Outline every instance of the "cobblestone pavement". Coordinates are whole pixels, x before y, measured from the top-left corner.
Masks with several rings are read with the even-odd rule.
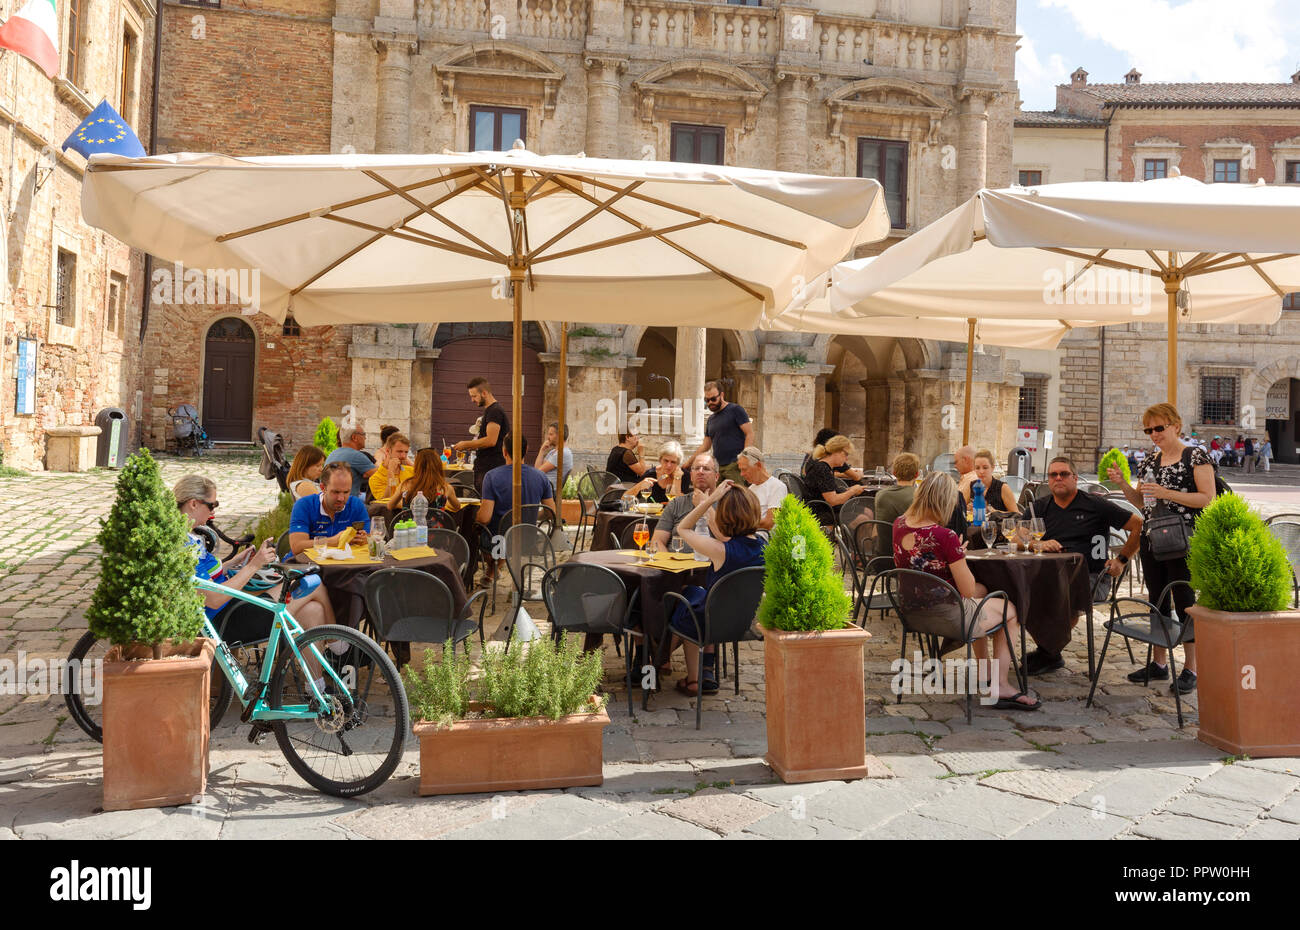
[[[594,837],[643,838],[948,837],[1300,838],[1300,759],[1224,760],[1224,753],[1195,740],[1196,697],[1183,703],[1188,725],[1179,731],[1169,691],[1130,685],[1123,677],[1131,668],[1122,648],[1109,654],[1094,708],[1085,708],[1087,658],[1080,627],[1061,671],[1033,680],[1045,706],[1036,713],[1001,712],[978,706],[968,727],[960,701],[948,696],[909,695],[895,705],[889,668],[899,649],[895,621],[875,616],[867,651],[869,779],[852,783],[780,784],[765,763],[762,644],[743,645],[740,695],[727,682],[718,696],[705,698],[702,729],[694,730],[694,703],[669,688],[629,717],[621,679],[622,660],[607,652],[610,725],[604,736],[604,784],[597,788],[436,798],[416,797],[418,754],[413,740],[396,774],[382,788],[356,801],[326,797],[305,786],[288,768],[272,741],[252,747],[231,713],[213,732],[209,789],[201,804],[172,809],[106,813],[100,811],[101,753],[68,718],[60,696],[0,694],[0,838],[91,837]],[[63,657],[85,627],[84,612],[95,583],[97,520],[111,505],[115,472],[0,478],[0,659]],[[248,457],[203,460],[201,469],[218,482],[223,529],[241,529],[274,504],[275,492]],[[1300,469],[1278,465],[1268,476],[1226,477],[1267,514],[1300,509]],[[163,458],[161,471],[168,484],[194,468],[192,461]]]

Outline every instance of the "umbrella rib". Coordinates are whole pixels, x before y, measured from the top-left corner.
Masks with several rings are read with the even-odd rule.
[[[689,250],[656,233],[655,238],[743,290],[755,298],[766,303],[765,297],[732,275],[715,266]],[[574,189],[567,179],[557,177],[554,182],[567,188],[574,194],[595,204],[602,203],[579,188]],[[634,226],[641,225],[630,217],[614,209],[609,209],[610,214]],[[635,199],[640,195],[632,194]],[[699,219],[707,219],[700,215]]]
[[[701,219],[682,223],[676,226],[659,229],[646,229],[552,254],[529,260],[534,263],[539,263],[603,249],[650,237],[659,238],[670,233],[700,226],[707,222]]]
[[[1145,273],[1150,273],[1150,269],[1143,268],[1126,262],[1089,255],[1088,253],[1080,252],[1070,249],[1054,247],[1044,247],[1045,251],[1051,252],[1092,262],[1096,264],[1123,270],[1133,270]]]
[[[1199,271],[1195,274],[1202,274],[1230,270],[1234,270],[1246,267],[1253,267],[1257,264],[1274,261],[1294,258],[1298,256],[1291,253],[1276,254],[1254,259],[1242,253],[1235,253],[1227,258],[1242,259],[1235,264],[1219,265],[1211,269]]]
[[[529,261],[534,260],[549,247],[598,215],[607,211],[609,207],[641,185],[643,181],[638,180],[598,206],[535,249],[531,250],[528,255]]]
[[[732,229],[802,250],[808,249],[806,244],[749,227],[716,217],[710,216],[701,212],[639,193],[631,193],[630,198],[719,224],[725,227]],[[618,191],[618,187],[589,177],[585,182],[609,191]],[[560,176],[556,176],[556,183],[560,183]]]
[[[1062,294],[1095,264],[1097,260],[1103,257],[1110,249],[1102,249],[1094,258],[1089,260],[1078,273],[1073,276],[1061,286]]]
[[[497,261],[505,263],[505,256],[485,241],[457,224],[435,212],[431,205],[427,206],[412,195],[400,189],[375,172],[366,169],[365,174],[394,193],[417,207],[420,213],[427,215],[452,229],[493,255]],[[406,227],[410,220],[406,220],[401,226]]]
[[[382,192],[331,205],[323,211],[318,210],[301,213],[266,223],[217,236],[214,241],[223,242],[319,216],[392,196],[391,192]],[[442,177],[424,180],[400,189],[404,192],[460,178],[473,173],[467,169]],[[453,196],[461,191],[457,190],[447,196]]]
[[[342,216],[326,215],[326,219],[377,233],[381,236],[389,236],[418,244],[449,251],[490,262],[497,262],[491,254],[478,251],[468,246],[422,232],[419,236],[393,229],[387,229]]]
[[[1185,273],[1189,275],[1206,273],[1214,271],[1222,270],[1221,266],[1225,263],[1241,257],[1241,253],[1223,253],[1215,256],[1215,257],[1202,262],[1193,269],[1185,269]]]
[[[1251,259],[1247,254],[1242,257],[1256,272],[1274,291],[1280,297],[1285,298],[1286,294],[1258,265],[1257,261]]]
[[[1215,253],[1203,251],[1192,257],[1194,258],[1182,264],[1182,270],[1184,274],[1189,274],[1194,272],[1207,258]]]
[[[1173,262],[1172,256],[1171,252],[1170,262],[1167,264],[1158,257],[1153,250],[1147,249],[1146,253],[1156,265],[1160,274],[1167,274],[1172,266]]]

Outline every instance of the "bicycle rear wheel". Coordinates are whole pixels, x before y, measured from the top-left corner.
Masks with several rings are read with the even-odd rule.
[[[102,711],[101,706],[103,682],[102,661],[111,647],[110,643],[87,631],[70,650],[63,674],[62,688],[66,705],[73,720],[81,729],[98,742],[102,742]],[[211,727],[217,726],[233,699],[233,690],[221,669],[213,662],[211,674],[209,706]],[[94,699],[88,705],[83,695]]]
[[[303,653],[312,644],[335,665],[348,688],[346,696],[333,693],[337,688],[331,680],[326,693],[332,704],[332,713],[309,719],[276,721],[271,725],[287,762],[307,783],[325,793],[342,797],[356,796],[375,789],[390,777],[400,760],[409,729],[409,712],[406,694],[395,665],[379,645],[354,629],[339,625],[325,625],[305,631],[296,642]],[[269,684],[268,705],[271,709],[311,703],[304,670],[287,647],[281,649]],[[346,653],[335,656],[326,645],[338,641],[348,644]]]

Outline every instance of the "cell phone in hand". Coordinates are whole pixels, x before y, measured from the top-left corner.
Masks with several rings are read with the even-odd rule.
[[[359,533],[364,531],[364,521],[356,521],[351,524],[352,529]]]

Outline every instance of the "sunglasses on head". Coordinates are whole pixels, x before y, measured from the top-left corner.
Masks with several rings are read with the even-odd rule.
[[[1171,427],[1164,425],[1155,425],[1157,426],[1147,427],[1142,430],[1148,436],[1154,433],[1161,433]]]

